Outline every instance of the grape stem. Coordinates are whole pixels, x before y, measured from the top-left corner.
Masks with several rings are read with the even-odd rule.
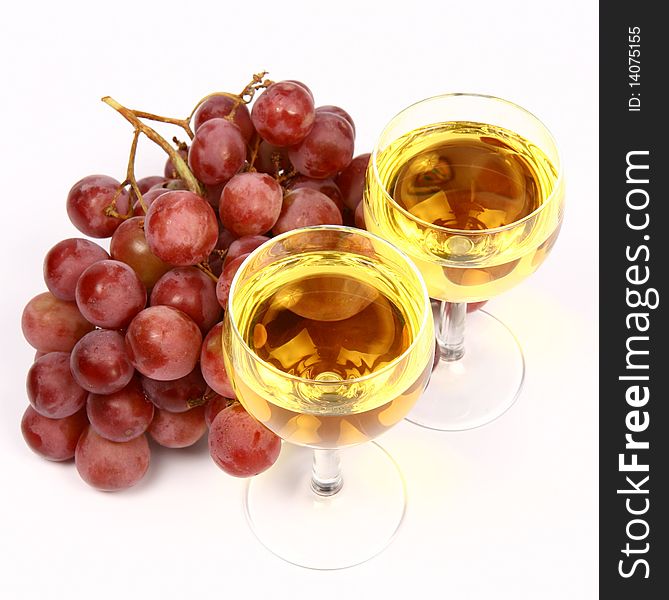
[[[109,96],[102,97],[102,101],[114,109],[135,127],[135,130],[142,133],[163,149],[169,156],[180,178],[184,180],[188,189],[192,192],[201,196],[204,196],[203,190],[201,184],[193,174],[187,164],[178,152],[170,143],[153,129],[141,121],[136,111],[134,111],[125,107]],[[151,114],[149,113],[138,113],[145,115]],[[135,182],[134,190],[137,187]],[[135,193],[139,192],[138,188]]]
[[[128,214],[120,214],[117,210],[117,201],[120,195],[126,186],[130,185],[137,197],[145,213],[146,213],[146,207],[141,193],[137,185],[134,173],[134,164],[138,140],[140,134],[139,130],[135,128],[133,136],[125,179],[117,188],[110,204],[105,209],[105,215],[125,220],[134,216],[134,207],[132,202],[129,203]]]
[[[218,282],[218,278],[211,270],[209,266],[208,262],[205,261],[197,264],[194,266],[204,273],[209,277],[215,282]]]

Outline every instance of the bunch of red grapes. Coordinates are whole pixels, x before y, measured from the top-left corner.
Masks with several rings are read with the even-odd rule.
[[[311,90],[298,81],[271,82],[256,76],[242,94],[215,93],[202,100],[186,123],[192,128],[190,144],[180,143],[166,163],[164,175],[119,181],[105,175],[90,175],[75,183],[67,197],[67,212],[74,226],[89,238],[111,238],[108,250],[86,238],[70,238],[57,243],[44,258],[44,279],[48,290],[29,301],[22,314],[22,328],[26,339],[37,351],[27,377],[28,405],[20,425],[29,448],[48,460],[61,461],[73,459],[83,481],[100,490],[120,490],[134,485],[146,474],[150,461],[149,438],[161,446],[178,449],[193,445],[208,432],[211,457],[224,471],[236,476],[252,476],[269,468],[280,454],[280,439],[253,418],[237,402],[223,361],[222,320],[232,279],[246,256],[271,236],[303,226],[344,223],[364,227],[360,203],[369,153],[353,158],[355,127],[349,114],[337,106],[315,107]],[[140,129],[136,128],[128,173],[134,173],[134,153]],[[255,92],[260,92],[249,111],[249,103]]]

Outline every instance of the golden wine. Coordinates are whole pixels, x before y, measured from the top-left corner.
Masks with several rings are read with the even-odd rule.
[[[405,260],[406,278],[397,272],[398,263],[391,270],[366,255],[374,251],[371,247],[367,253],[350,253],[337,249],[290,254],[261,268],[238,286],[231,300],[238,339],[227,335],[224,345],[227,366],[231,371],[236,393],[244,407],[256,418],[287,441],[312,447],[333,448],[360,443],[375,437],[403,418],[421,394],[430,372],[433,341],[431,314],[427,320],[425,298],[412,287],[411,280],[418,280]]]
[[[431,297],[452,302],[473,302],[488,299],[510,288],[536,270],[551,249],[557,237],[562,216],[563,189],[556,190],[558,172],[539,147],[515,133],[500,127],[474,122],[447,122],[419,128],[398,138],[377,154],[375,163],[370,163],[365,194],[365,220],[368,229],[395,244],[409,254],[423,274]],[[560,194],[559,200],[542,207],[554,194]]]

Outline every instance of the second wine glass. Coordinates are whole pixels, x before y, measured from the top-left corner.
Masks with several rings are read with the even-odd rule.
[[[434,306],[439,360],[428,388],[408,419],[427,428],[456,431],[481,426],[499,417],[515,402],[523,383],[525,370],[523,353],[515,337],[505,325],[485,311],[476,311],[466,319],[467,303],[485,301],[512,288],[539,267],[554,245],[562,222],[564,195],[562,167],[557,145],[547,128],[533,115],[514,103],[493,97],[473,94],[448,94],[423,100],[401,111],[384,129],[372,154],[367,175],[364,203],[366,227],[408,253],[423,274],[431,297],[437,301]],[[465,345],[465,319],[467,323],[467,340]]]

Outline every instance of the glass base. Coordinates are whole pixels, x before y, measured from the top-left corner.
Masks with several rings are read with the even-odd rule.
[[[365,562],[385,549],[393,539],[404,517],[406,505],[406,492],[404,480],[397,465],[389,454],[375,442],[340,450],[343,485],[340,491],[329,497],[318,496],[311,488],[311,473],[313,450],[285,443],[276,464],[266,472],[249,480],[246,490],[245,512],[250,526],[261,543],[275,555],[290,563],[311,569],[330,570],[346,568]]]
[[[508,410],[518,398],[524,381],[525,363],[521,347],[512,332],[500,321],[485,311],[479,310],[467,315],[465,335],[465,353],[461,359],[449,362],[441,359],[433,371],[428,386],[406,419],[423,427],[444,431],[460,431],[475,428],[490,423]]]

